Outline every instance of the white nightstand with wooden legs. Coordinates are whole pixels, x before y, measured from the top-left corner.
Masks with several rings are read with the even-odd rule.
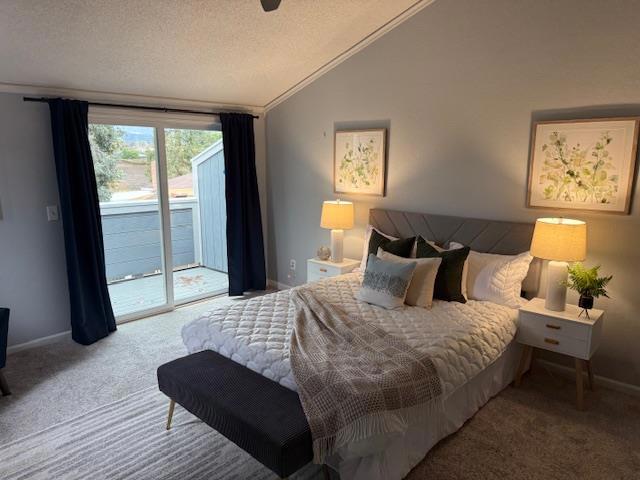
[[[531,361],[533,348],[538,348],[563,354],[574,358],[576,374],[576,403],[579,410],[584,409],[583,394],[583,374],[586,369],[589,388],[594,389],[593,377],[590,360],[600,343],[604,313],[602,310],[592,309],[588,311],[588,318],[579,307],[572,305],[567,305],[565,311],[558,312],[545,309],[545,299],[534,298],[519,310],[519,324],[516,340],[524,346],[516,378],[516,387],[520,384],[522,375]]]

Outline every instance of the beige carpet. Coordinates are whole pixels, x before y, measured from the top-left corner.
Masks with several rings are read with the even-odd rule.
[[[571,382],[554,376],[541,367],[537,367],[534,374],[526,376],[520,388],[509,387],[487,404],[455,434],[440,442],[410,474],[409,479],[447,480],[460,479],[486,480],[493,479],[507,480],[526,479],[563,480],[567,479],[596,480],[640,479],[640,398],[597,387],[595,392],[585,391],[587,411],[577,411],[574,407],[575,385]]]
[[[445,480],[462,479],[640,479],[640,399],[602,388],[586,393],[586,412],[580,412],[574,409],[574,384],[553,376],[540,367],[533,374],[526,377],[520,389],[509,387],[491,401],[458,432],[438,444],[410,474],[409,479]],[[117,333],[89,347],[80,346],[70,340],[10,355],[5,372],[14,394],[0,399],[0,446],[118,400],[155,384],[155,370],[161,363],[186,354],[180,338],[180,329],[183,324],[220,301],[236,301],[223,298],[121,326]]]

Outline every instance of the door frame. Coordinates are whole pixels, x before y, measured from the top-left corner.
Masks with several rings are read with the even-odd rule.
[[[175,310],[176,307],[196,302],[224,294],[226,290],[221,290],[192,297],[176,302],[174,293],[170,206],[167,169],[165,138],[165,129],[185,129],[221,131],[221,124],[218,116],[135,110],[126,108],[94,106],[90,105],[88,115],[89,124],[102,124],[149,127],[154,128],[158,189],[158,196],[161,227],[162,268],[165,290],[165,304],[141,310],[128,314],[116,317],[116,323],[120,324]]]

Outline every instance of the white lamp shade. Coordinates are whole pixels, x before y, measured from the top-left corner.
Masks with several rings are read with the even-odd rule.
[[[541,218],[536,220],[530,251],[533,256],[543,259],[550,260],[571,262],[576,261],[583,261],[586,257],[587,238],[586,227],[586,223],[579,220],[560,218]]]
[[[344,230],[353,228],[354,222],[354,207],[352,202],[349,202],[337,200],[338,201],[324,201],[321,216],[321,222],[320,226],[327,229]]]

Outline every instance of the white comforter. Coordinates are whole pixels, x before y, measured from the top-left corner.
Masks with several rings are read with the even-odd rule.
[[[500,357],[516,334],[517,310],[488,302],[470,301],[465,304],[451,302],[435,301],[431,310],[415,307],[407,307],[401,310],[387,310],[358,301],[355,296],[361,284],[362,274],[354,273],[316,282],[307,286],[342,307],[348,312],[379,325],[388,332],[406,340],[413,348],[429,353],[435,364],[442,382],[445,405],[448,397]],[[291,289],[219,307],[186,324],[182,331],[183,340],[189,353],[211,349],[295,391],[296,387],[289,363],[289,343],[292,330],[294,310],[290,299]],[[360,444],[350,445],[330,460],[330,464],[340,472],[342,478],[355,480],[400,479],[423,458],[427,451],[437,440],[460,426],[437,427],[429,422],[440,420],[426,417],[412,423],[404,437],[372,438]],[[469,409],[470,416],[478,408],[472,405]]]
[[[506,348],[516,333],[517,310],[489,302],[471,301],[465,303],[435,301],[430,310],[418,307],[407,307],[401,310],[388,310],[359,301],[354,297],[361,284],[361,274],[355,273],[320,281],[309,285],[317,293],[340,305],[348,312],[379,325],[388,332],[407,341],[414,348],[429,353],[435,364],[441,378],[445,397],[492,363]],[[292,330],[293,308],[289,298],[291,290],[279,292],[220,307],[205,314],[184,326],[182,330],[183,341],[190,353],[211,349],[293,390],[296,386],[289,363],[289,342]]]

